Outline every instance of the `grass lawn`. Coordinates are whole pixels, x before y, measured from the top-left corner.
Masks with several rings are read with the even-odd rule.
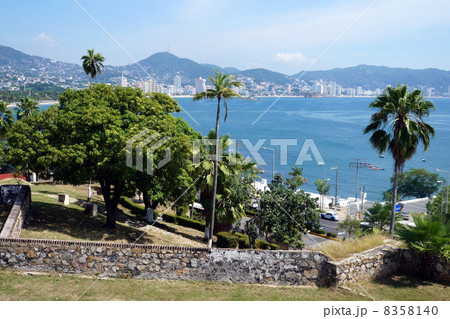
[[[298,300],[332,301],[371,300],[369,297],[359,294],[364,291],[357,285],[352,285],[350,290],[335,288],[331,289],[326,288],[278,286],[272,286],[252,284],[236,284],[211,282],[144,280],[128,279],[109,279],[94,281],[96,279],[70,275],[60,277],[56,275],[28,275],[18,272],[0,271],[0,300],[76,300],[91,284],[95,282],[91,289],[85,294],[81,300],[201,300],[205,301],[224,300],[261,300],[265,301]],[[438,284],[400,277],[380,283],[371,281],[362,282],[361,286],[365,289],[377,300],[449,300],[448,287]]]
[[[32,238],[85,241],[105,241],[125,243],[134,243],[139,238],[138,244],[176,245],[202,247],[206,245],[202,242],[203,232],[173,224],[161,222],[151,228],[141,217],[136,217],[126,208],[119,206],[117,229],[113,232],[106,230],[103,226],[107,217],[100,213],[95,219],[85,215],[83,205],[87,196],[88,185],[76,186],[46,183],[38,183],[31,185],[33,211],[35,215],[28,228],[21,233],[21,238]],[[65,206],[57,202],[57,193],[65,193],[69,195],[71,200],[70,205]],[[90,201],[104,207],[103,196],[95,195]],[[5,180],[1,184],[16,184],[18,180]],[[94,185],[93,190],[100,193],[99,185]]]

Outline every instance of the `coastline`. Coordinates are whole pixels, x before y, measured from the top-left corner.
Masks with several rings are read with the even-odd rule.
[[[53,105],[58,103],[58,101],[56,100],[49,100],[51,101],[38,102],[38,105],[46,105],[50,104]],[[12,104],[8,104],[7,107],[8,108],[12,108],[17,107],[17,104],[13,103]]]

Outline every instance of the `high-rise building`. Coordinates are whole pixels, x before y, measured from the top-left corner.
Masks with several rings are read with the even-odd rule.
[[[127,82],[127,78],[122,76],[123,77],[119,77],[117,80],[117,85],[121,87],[126,87],[128,86]]]
[[[340,85],[336,85],[336,95],[338,96],[342,95],[342,87]]]
[[[197,79],[195,83],[196,93],[200,93],[206,91],[206,80],[200,77],[200,78]]]
[[[361,86],[358,86],[356,90],[356,95],[360,96],[363,95],[363,90]]]
[[[182,87],[181,82],[181,77],[178,75],[177,74],[174,78],[174,85],[175,91],[181,91]]]

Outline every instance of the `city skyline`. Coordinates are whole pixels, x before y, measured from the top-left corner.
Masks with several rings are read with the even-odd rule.
[[[378,1],[350,28],[344,32],[374,1],[329,1],[313,4],[303,1],[265,2],[263,6],[253,1],[242,3],[231,1],[189,1],[157,3],[138,1],[131,7],[124,2],[107,0],[91,3],[81,0],[77,2],[126,50],[127,54],[73,1],[45,0],[37,3],[30,1],[1,4],[5,11],[10,13],[3,18],[0,24],[5,31],[0,37],[0,44],[13,47],[26,53],[79,64],[79,57],[85,49],[93,47],[107,58],[106,63],[110,65],[126,65],[142,59],[155,52],[166,51],[204,63],[211,63],[245,69],[261,67],[287,74],[294,74],[309,67],[316,60],[313,70],[323,70],[360,64],[381,65],[419,69],[432,67],[449,70],[450,63],[445,54],[450,49],[450,45],[444,40],[450,29],[450,23],[446,16],[450,5],[444,1],[434,1],[432,6],[424,0],[390,2]],[[316,58],[343,33],[343,37],[320,59]],[[14,18],[20,14],[21,19]],[[383,23],[379,22],[382,15]],[[215,32],[218,36],[212,37]]]

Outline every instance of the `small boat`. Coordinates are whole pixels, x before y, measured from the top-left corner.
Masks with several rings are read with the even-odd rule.
[[[422,162],[426,162],[426,159],[422,159]]]
[[[381,158],[384,158],[384,154],[379,154],[380,159]]]

